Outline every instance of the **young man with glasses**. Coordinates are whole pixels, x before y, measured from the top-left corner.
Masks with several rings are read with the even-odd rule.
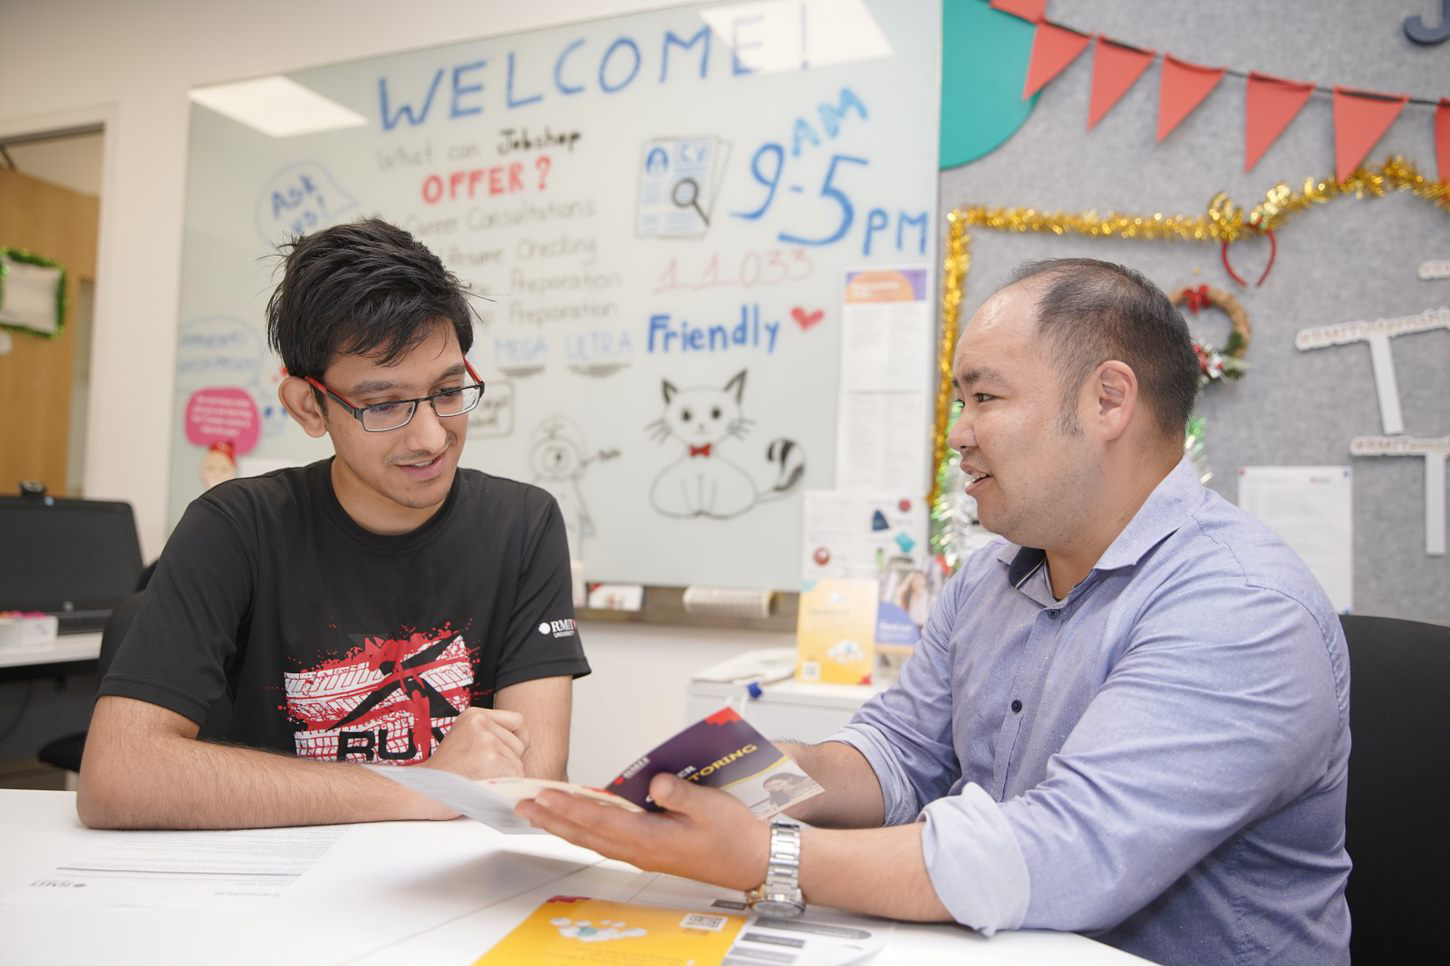
[[[515,775],[563,778],[567,755],[572,678],[589,672],[574,626],[565,528],[554,500],[542,489],[457,467],[469,421],[486,388],[465,357],[472,342],[472,314],[456,278],[411,235],[378,220],[325,229],[290,245],[283,280],[268,305],[268,336],[289,373],[279,390],[282,403],[310,437],[330,436],[336,455],[319,463],[219,485],[193,502],[172,535],[142,604],[100,688],[79,783],[78,811],[91,826],[225,828],[450,817],[446,809],[356,765],[361,762],[443,768],[476,778]]]

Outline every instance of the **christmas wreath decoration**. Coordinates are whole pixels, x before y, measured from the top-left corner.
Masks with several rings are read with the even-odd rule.
[[[1220,308],[1229,319],[1232,327],[1226,343],[1219,349],[1197,339],[1192,341],[1200,365],[1200,385],[1205,386],[1214,381],[1241,378],[1247,368],[1243,360],[1253,333],[1245,310],[1232,294],[1220,289],[1205,285],[1179,288],[1168,295],[1174,305],[1184,304],[1195,315],[1202,308],[1213,307]]]

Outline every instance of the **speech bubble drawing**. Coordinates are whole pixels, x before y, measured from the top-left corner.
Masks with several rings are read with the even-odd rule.
[[[258,193],[254,208],[254,218],[257,230],[263,241],[270,245],[326,227],[352,211],[356,202],[320,163],[313,161],[300,161],[287,166],[270,178]]]
[[[184,425],[188,441],[195,445],[206,446],[219,441],[231,441],[237,455],[244,455],[256,447],[260,433],[260,420],[256,404],[250,394],[243,389],[232,387],[200,389],[192,394],[186,406]]]
[[[232,316],[210,316],[182,323],[179,329],[177,365],[177,394],[213,386],[259,386],[264,349],[260,333],[254,326]]]

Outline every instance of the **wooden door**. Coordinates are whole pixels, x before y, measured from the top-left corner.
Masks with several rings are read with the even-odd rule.
[[[99,199],[16,172],[0,169],[0,247],[16,247],[53,259],[66,269],[68,292],[66,316],[61,330],[54,338],[10,328],[11,351],[0,356],[0,493],[14,493],[21,479],[43,481],[54,495],[67,493],[67,449],[76,343],[73,320],[78,282],[95,279]]]

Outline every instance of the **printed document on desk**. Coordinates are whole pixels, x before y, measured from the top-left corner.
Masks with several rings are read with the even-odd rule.
[[[140,906],[174,909],[247,909],[267,906],[282,898],[353,825],[219,831],[88,831],[86,849],[0,896],[0,905]]]

